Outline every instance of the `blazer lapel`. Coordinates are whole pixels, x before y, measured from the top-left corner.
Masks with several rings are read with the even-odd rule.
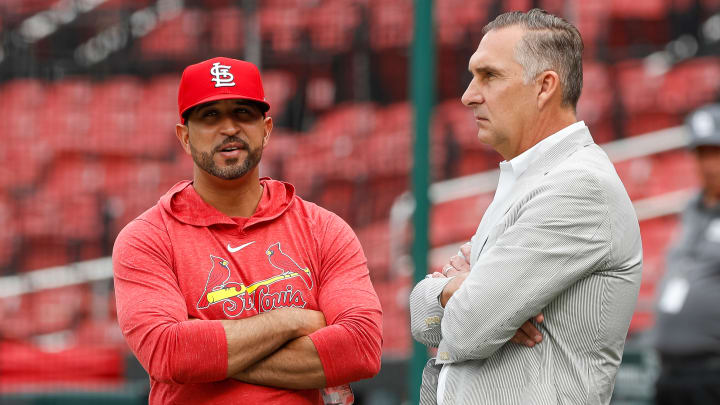
[[[503,218],[517,200],[528,191],[532,184],[536,184],[537,178],[545,175],[554,167],[582,148],[594,143],[588,129],[585,127],[571,134],[561,142],[555,145],[534,160],[522,175],[518,179],[507,199],[499,209]],[[471,266],[473,266],[485,249],[491,229],[484,229],[482,234],[476,234],[473,238],[471,253]]]
[[[501,221],[518,198],[526,192],[528,182],[527,178],[532,176],[526,176],[530,173],[526,171],[517,181],[507,199],[503,202],[502,206],[498,207],[501,213]],[[472,243],[473,248],[477,245],[477,249],[471,249],[472,256],[471,265],[475,263],[485,249],[490,232],[494,226],[483,230],[482,234],[477,235],[478,239],[480,243]]]

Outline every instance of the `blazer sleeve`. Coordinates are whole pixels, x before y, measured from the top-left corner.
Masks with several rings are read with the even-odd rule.
[[[433,278],[428,276],[417,284],[410,294],[410,322],[412,336],[417,341],[429,347],[438,347],[442,338],[441,323],[444,313],[444,308],[440,305],[439,297],[445,286],[452,278]]]
[[[521,198],[509,211],[500,227],[507,226],[487,252],[483,253],[473,267],[469,276],[446,304],[441,326],[442,338],[438,350],[438,363],[444,364],[489,357],[509,340],[523,323],[540,312],[557,296],[576,282],[604,266],[609,257],[611,242],[607,194],[599,180],[589,172],[577,170],[564,172],[542,183]]]

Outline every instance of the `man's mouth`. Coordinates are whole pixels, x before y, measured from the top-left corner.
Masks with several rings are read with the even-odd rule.
[[[240,150],[244,149],[248,149],[248,145],[244,142],[239,140],[232,140],[216,148],[216,152],[225,153],[236,153]]]
[[[222,152],[231,152],[236,150],[240,150],[242,148],[236,147],[228,147],[220,150]]]
[[[242,150],[247,150],[247,145],[243,143],[239,142],[234,142],[224,145],[217,149],[217,153],[224,159],[238,158],[242,152]]]

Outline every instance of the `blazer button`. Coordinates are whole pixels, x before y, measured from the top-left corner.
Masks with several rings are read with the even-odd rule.
[[[439,316],[433,316],[425,319],[426,325],[429,327],[431,327],[440,323],[441,322]]]

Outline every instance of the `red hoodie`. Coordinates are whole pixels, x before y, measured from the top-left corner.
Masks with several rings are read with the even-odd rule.
[[[319,355],[329,387],[374,376],[380,368],[381,336],[381,310],[378,298],[370,282],[365,256],[356,237],[347,224],[334,214],[296,196],[290,184],[263,178],[263,194],[255,213],[249,218],[230,218],[203,201],[189,181],[179,182],[154,206],[125,227],[116,240],[113,253],[118,318],[123,333],[130,347],[149,374],[151,381],[150,404],[252,404],[257,403],[322,404],[318,390],[288,390],[248,384],[227,378],[227,343],[221,322],[212,320],[245,318],[280,307],[292,306],[322,311],[328,325],[310,335]]]

